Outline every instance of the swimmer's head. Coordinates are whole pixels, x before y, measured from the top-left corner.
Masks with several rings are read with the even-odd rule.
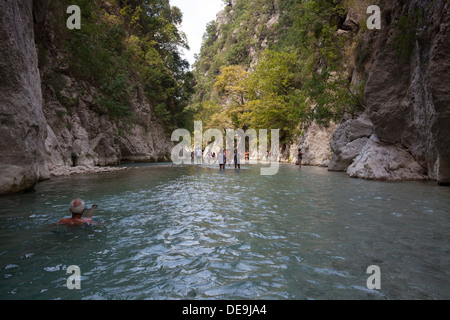
[[[85,205],[83,200],[78,198],[73,200],[72,201],[70,204],[70,212],[74,214],[79,214],[83,213],[85,209]]]

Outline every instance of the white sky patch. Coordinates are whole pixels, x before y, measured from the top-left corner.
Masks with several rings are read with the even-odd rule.
[[[216,14],[224,8],[223,0],[170,0],[170,4],[173,6],[177,6],[183,13],[183,21],[180,29],[186,34],[190,50],[183,50],[184,54],[184,58],[188,60],[191,66],[195,61],[194,54],[199,54],[202,42],[202,38],[205,31],[207,23],[216,19]]]

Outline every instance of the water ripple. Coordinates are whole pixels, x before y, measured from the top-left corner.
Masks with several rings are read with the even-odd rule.
[[[431,186],[412,182],[393,184],[356,180],[318,168],[286,166],[281,165],[279,174],[271,177],[260,177],[258,167],[250,167],[238,172],[230,169],[223,172],[209,168],[163,166],[158,168],[146,167],[107,175],[80,177],[70,191],[64,187],[75,178],[62,178],[42,183],[34,194],[8,197],[0,206],[0,298],[59,299],[387,299],[408,298],[450,298],[449,286],[450,254],[448,190],[440,189],[429,190]],[[67,214],[67,204],[75,194],[100,205],[96,217],[102,221],[102,227],[70,228],[61,226],[49,228],[43,227]],[[385,273],[381,291],[366,289],[366,267],[377,263]],[[65,289],[67,265],[78,264],[82,271],[82,290],[74,291]]]

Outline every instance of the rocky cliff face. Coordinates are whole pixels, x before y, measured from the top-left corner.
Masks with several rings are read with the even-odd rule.
[[[46,162],[44,143],[46,135],[46,122],[42,108],[42,97],[37,55],[34,43],[33,1],[29,0],[21,1],[0,1],[0,8],[0,144],[0,194],[19,191],[31,188],[40,180],[49,177],[49,173]]]
[[[94,88],[85,83],[76,83],[72,78],[64,76],[62,78],[66,85],[64,90],[58,93],[60,97],[73,101],[73,105],[69,106],[62,104],[57,98],[53,88],[44,85],[43,89],[44,95],[44,111],[47,122],[47,129],[48,135],[45,141],[45,146],[47,161],[50,171],[57,169],[62,166],[105,166],[118,164],[122,161],[167,161],[173,144],[167,139],[163,126],[157,122],[150,105],[145,99],[139,88],[130,104],[133,112],[139,116],[134,123],[123,125],[116,121],[112,121],[105,110],[100,110],[95,98],[96,94]]]
[[[379,32],[367,33],[365,40],[371,51],[371,57],[365,67],[367,78],[365,93],[368,108],[360,118],[343,122],[335,133],[331,146],[334,152],[330,170],[346,171],[352,177],[387,180],[426,179],[436,180],[441,184],[449,184],[450,152],[450,93],[448,89],[450,78],[450,3],[446,1],[407,1],[387,1],[382,4],[382,28]]]
[[[80,83],[65,73],[65,65],[53,63],[60,60],[60,52],[50,33],[50,45],[46,53],[49,63],[44,66],[39,66],[36,45],[40,40],[40,31],[47,26],[49,18],[47,15],[49,0],[31,1],[33,0],[13,1],[0,1],[0,147],[2,151],[0,155],[0,194],[22,191],[33,188],[38,181],[49,178],[52,172],[62,173],[61,169],[77,166],[91,167],[116,164],[122,161],[158,161],[168,160],[172,144],[159,121],[154,116],[152,108],[142,92],[140,85],[136,84],[130,108],[136,116],[133,122],[126,125],[109,117],[106,111],[101,109],[94,98],[96,89],[88,83]],[[46,73],[51,69],[58,76],[56,81],[65,85],[51,86]]]

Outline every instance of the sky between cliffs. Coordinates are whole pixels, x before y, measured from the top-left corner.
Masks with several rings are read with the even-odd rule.
[[[216,14],[224,8],[223,0],[170,0],[170,4],[173,6],[177,6],[183,13],[183,21],[180,29],[186,34],[189,44],[190,50],[183,50],[185,59],[187,59],[191,66],[195,62],[194,55],[199,53],[201,47],[203,34],[206,30],[206,26],[208,22],[215,20]]]

